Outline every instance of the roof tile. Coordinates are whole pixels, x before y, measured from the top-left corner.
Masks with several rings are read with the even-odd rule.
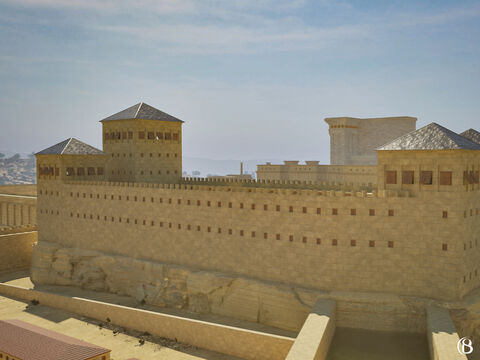
[[[460,135],[442,126],[432,122],[431,124],[401,136],[389,143],[388,143],[376,149],[379,150],[446,150],[457,149],[480,150],[480,145],[475,143]]]
[[[183,122],[183,121],[162,111],[155,108],[145,103],[141,102],[106,118],[100,121],[124,120],[133,119],[156,120],[164,121]]]

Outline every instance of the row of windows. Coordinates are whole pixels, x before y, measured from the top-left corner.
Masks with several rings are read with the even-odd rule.
[[[433,171],[420,171],[419,183],[423,185],[433,185]],[[401,173],[401,177],[402,183],[407,185],[414,184],[414,171],[408,170],[402,170]],[[452,185],[452,171],[440,171],[439,184],[442,185]],[[397,170],[391,171],[386,171],[385,175],[386,179],[386,184],[397,184]]]
[[[472,280],[472,272],[470,272],[468,278],[466,274],[463,278],[463,282],[466,283],[467,281],[467,279]],[[478,275],[478,271],[476,268],[474,272],[474,277],[477,277]]]
[[[146,137],[149,140],[168,140],[179,141],[179,133],[163,132],[155,132],[151,131],[147,132],[143,131],[138,131],[138,139],[143,141]],[[122,132],[104,132],[104,140],[108,141],[109,140],[133,140],[133,131],[124,131]]]
[[[171,156],[177,158],[178,156],[178,154],[176,153],[172,153]],[[164,156],[168,158],[170,157],[170,153],[165,153],[165,155]],[[155,156],[154,153],[150,153],[149,156],[151,158]],[[157,153],[157,156],[155,157],[162,157],[162,153]],[[142,157],[142,159],[145,155],[144,153],[140,153],[140,157]],[[127,153],[123,153],[123,157],[127,157]],[[111,157],[115,157],[115,154],[114,152],[113,154],[112,152]],[[120,153],[117,153],[116,155],[117,155],[116,157],[120,157]],[[129,157],[132,157],[132,153],[129,153]]]
[[[155,173],[153,170],[147,171],[142,170],[138,172],[141,175],[145,175],[145,173],[152,175]],[[118,175],[122,174],[122,171],[120,170],[111,170],[111,174],[115,174],[116,173]],[[162,173],[162,170],[158,170],[156,173],[159,175],[163,174]],[[170,174],[170,170],[165,170],[165,174]],[[123,174],[125,175],[127,174],[127,170],[123,170]],[[178,174],[178,172],[179,171],[175,170],[171,173]],[[133,173],[130,169],[128,172],[131,176]]]
[[[464,171],[464,185],[469,184],[479,184],[479,171]],[[433,185],[433,171],[420,171],[419,183],[423,185]],[[414,183],[415,175],[413,170],[402,170],[401,173],[401,178],[402,184],[409,185]],[[439,176],[439,185],[452,185],[452,171],[440,171]],[[385,175],[386,179],[386,184],[397,184],[397,173],[396,169],[391,171],[386,171]]]
[[[71,167],[67,167],[66,172],[66,176],[75,176],[75,175],[79,176],[83,176],[87,175],[91,176],[96,175],[104,175],[104,168],[102,167],[96,167],[98,168],[92,167],[85,168],[83,167],[77,167],[75,172],[75,168]]]
[[[134,219],[130,222],[130,218],[114,217],[103,216],[90,214],[91,215],[70,212],[70,217],[74,217],[93,220],[93,219],[114,222],[133,224],[140,224],[146,226],[156,226],[156,222],[152,220],[151,221]],[[220,234],[224,231],[221,227],[214,228],[210,226],[191,225],[189,224],[185,225],[162,222],[158,222],[159,227],[167,227],[171,229],[185,230],[202,231],[202,227],[207,233],[216,232]],[[278,233],[274,234],[270,234],[266,232],[261,232],[241,230],[234,230],[230,228],[226,229],[225,234],[232,235],[237,235],[243,237],[249,237],[253,238],[260,237],[267,239],[271,237],[277,240],[282,240],[283,236]],[[322,238],[309,238],[306,236],[296,237],[293,235],[289,235],[284,237],[291,242],[298,241],[305,243],[312,242],[318,245],[322,245]],[[370,240],[363,243],[369,247],[375,247],[379,242],[375,240]],[[355,247],[364,242],[358,242],[358,240],[353,239],[349,241],[349,247]],[[394,248],[394,241],[389,240],[380,242],[385,245],[390,248]],[[339,244],[338,239],[332,239],[329,243],[333,246],[338,246]],[[51,215],[55,214],[53,210],[40,210],[40,213],[51,214]],[[444,243],[440,247],[444,251],[448,251],[448,244]],[[59,215],[57,210],[56,214]],[[326,244],[324,240],[323,244]]]
[[[88,168],[80,167],[76,168],[70,167],[66,167],[66,176],[73,176],[78,175],[76,176],[95,175],[104,175],[104,167],[86,167]],[[39,176],[59,176],[60,172],[60,169],[56,167],[55,168],[51,167],[39,167]]]
[[[94,198],[101,199],[99,198],[114,200],[122,200],[122,195],[113,196],[115,195],[107,196],[105,193],[102,197],[99,193],[94,196],[94,194],[90,193],[88,198]],[[233,203],[231,202],[226,203],[216,202],[213,206],[211,201],[204,201],[207,207],[215,206],[221,208],[224,204],[229,208],[233,208]],[[466,218],[468,214],[471,216],[480,214],[480,210],[477,208],[464,211],[464,217]],[[281,211],[281,206],[279,205],[269,207],[269,205],[265,204],[263,206],[263,210],[267,211],[270,209],[275,209],[275,211]],[[197,204],[197,206],[201,206],[202,202],[201,200],[194,201],[190,200],[184,200],[183,203],[187,205]],[[165,203],[172,204],[174,201],[170,198],[167,199],[159,198],[159,203]],[[139,201],[140,197],[142,202],[146,202],[146,197],[142,197],[132,196],[133,201]],[[38,194],[53,195],[53,191],[48,192],[48,190],[43,191],[41,188]],[[320,215],[323,213],[321,208],[312,209],[313,213]],[[339,215],[338,208],[331,208],[331,215]],[[350,215],[355,216],[357,215],[357,208],[350,208]],[[369,209],[368,213],[370,217],[376,215],[376,209]],[[309,213],[308,207],[301,207],[300,212],[305,214]],[[395,212],[394,209],[388,209],[388,216],[394,216]],[[442,211],[442,218],[448,218],[448,211]],[[238,206],[241,210],[246,208],[244,203],[239,203]],[[257,209],[256,204],[250,204],[250,209],[255,210]],[[289,205],[288,210],[290,212],[294,212],[294,207]],[[176,204],[181,205],[183,200],[177,199]],[[82,198],[87,198],[87,193],[82,193]],[[124,196],[125,200],[130,201],[130,196]],[[151,197],[150,199],[151,203],[155,202],[155,198]],[[74,198],[74,193],[70,191],[70,196]],[[80,198],[80,193],[76,192],[76,197]],[[56,190],[56,196],[59,196],[59,192]],[[165,173],[169,174],[169,170]]]

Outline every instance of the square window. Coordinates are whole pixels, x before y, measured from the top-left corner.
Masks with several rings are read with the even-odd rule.
[[[165,134],[165,140],[171,140],[171,133],[167,132]]]
[[[394,216],[394,210],[393,209],[389,209],[388,212],[388,216]]]
[[[369,216],[375,216],[375,209],[369,209]]]
[[[307,208],[305,207],[303,207],[302,210],[303,213],[307,213]]]
[[[221,233],[221,228],[218,228],[218,233]]]
[[[375,247],[375,241],[374,240],[370,240],[369,243],[369,247]]]
[[[443,251],[447,251],[448,247],[447,248],[447,244],[442,244],[442,249]]]
[[[351,209],[350,213],[351,213],[352,216],[355,216],[356,214],[356,209]]]
[[[280,234],[276,234],[276,240],[280,240],[281,238]]]
[[[155,139],[155,137],[154,132],[148,132],[147,137],[150,141],[151,140]]]
[[[307,243],[307,237],[304,236],[302,239],[302,241],[303,243]]]
[[[448,211],[443,211],[442,216],[444,218],[448,218]]]
[[[319,245],[321,244],[321,239],[319,238],[316,239],[316,244]]]
[[[433,180],[433,172],[431,171],[421,171],[420,176],[420,183],[423,185],[431,185]]]
[[[452,185],[452,172],[450,171],[440,171],[440,185],[444,185],[449,186],[447,185]]]
[[[333,208],[332,211],[332,215],[338,215],[338,209],[337,208]]]
[[[350,243],[351,247],[355,247],[356,245],[356,240],[351,240]]]
[[[414,184],[414,171],[409,171],[410,170],[406,171],[402,171],[402,184]]]
[[[294,239],[293,235],[290,235],[289,237],[289,241],[292,242],[294,241]]]
[[[138,138],[141,139],[145,139],[145,133],[144,131],[140,131],[139,133],[138,131]]]
[[[385,174],[386,180],[386,184],[397,184],[397,171],[386,171]]]
[[[337,246],[338,244],[337,239],[333,239],[332,242],[332,246]]]
[[[394,242],[392,241],[388,241],[388,246],[389,248],[393,248],[394,246]]]

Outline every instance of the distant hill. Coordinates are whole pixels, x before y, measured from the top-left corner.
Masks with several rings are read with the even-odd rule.
[[[9,156],[4,153],[0,153],[0,185],[13,184],[28,184],[35,183],[36,179],[36,168],[35,157],[32,155],[30,155],[26,158],[22,158],[21,154],[14,154]]]
[[[36,168],[34,155],[16,154],[10,152],[0,153],[0,185],[13,184],[22,184],[35,183],[36,179]],[[205,158],[187,157],[183,157],[183,168],[184,176],[190,176],[205,177],[209,175],[217,175],[238,174],[240,171],[240,164],[241,160],[230,160],[232,159],[218,160]],[[256,176],[257,165],[269,162],[281,164],[284,161],[276,159],[251,159],[247,160],[243,160],[243,165],[244,173]]]

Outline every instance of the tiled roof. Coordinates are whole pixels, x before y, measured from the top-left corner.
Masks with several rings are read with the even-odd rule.
[[[95,345],[52,331],[18,320],[0,320],[0,351],[23,360],[51,360],[55,359],[72,360],[84,360],[110,352],[111,350]]]
[[[88,155],[105,154],[104,152],[94,147],[80,141],[74,138],[69,138],[59,143],[41,151],[35,154],[36,155]]]
[[[471,129],[465,131],[459,134],[462,136],[475,143],[480,144],[480,132],[477,131],[471,128]]]
[[[122,120],[133,119],[158,120],[165,121],[182,122],[183,124],[183,121],[162,111],[155,108],[145,103],[141,102],[106,118],[100,121]]]
[[[432,122],[431,124],[401,136],[389,143],[377,148],[377,150],[442,150],[457,149],[480,150],[480,145],[475,143],[456,133],[442,126]]]

